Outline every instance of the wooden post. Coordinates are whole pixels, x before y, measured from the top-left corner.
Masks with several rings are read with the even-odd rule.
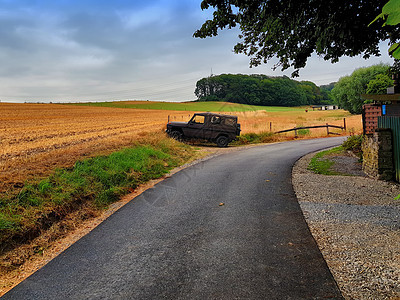
[[[297,129],[295,128],[294,127],[295,134],[295,138],[297,138],[298,137],[297,133]]]
[[[343,125],[345,132],[346,130],[346,118],[343,119],[344,125]]]
[[[329,137],[329,128],[328,123],[326,123],[327,134]]]
[[[270,131],[272,131],[272,122],[270,122]]]
[[[170,115],[168,115],[168,124],[170,121]]]

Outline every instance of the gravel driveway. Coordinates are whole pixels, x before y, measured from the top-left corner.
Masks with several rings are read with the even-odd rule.
[[[307,169],[308,163],[314,154],[310,154],[299,160],[293,168],[292,177],[293,185],[301,207],[310,229],[329,267],[346,299],[400,299],[400,200],[393,200],[400,192],[400,185],[392,182],[386,182],[368,178],[361,172],[356,159],[345,157],[337,157],[335,169],[341,172],[355,174],[359,176],[331,176],[315,174]]]

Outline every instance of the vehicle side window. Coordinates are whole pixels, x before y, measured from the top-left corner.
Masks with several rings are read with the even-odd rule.
[[[212,124],[216,125],[221,123],[221,117],[217,116],[212,116],[211,120],[211,124]]]
[[[205,120],[205,117],[200,115],[195,115],[193,119],[192,120],[193,123],[200,124],[204,124]]]
[[[234,126],[236,122],[235,119],[231,118],[226,118],[224,121],[225,125],[232,126]]]

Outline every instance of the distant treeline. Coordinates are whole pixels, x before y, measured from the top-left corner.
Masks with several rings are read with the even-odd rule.
[[[264,75],[221,74],[221,75],[203,78],[196,83],[195,95],[197,96],[199,101],[220,101],[254,105],[277,106],[297,106],[315,104],[331,104],[330,91],[334,85],[321,88],[309,81],[295,81],[286,76],[278,77],[271,77]]]

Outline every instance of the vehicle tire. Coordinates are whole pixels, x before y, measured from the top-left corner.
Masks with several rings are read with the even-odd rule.
[[[175,130],[171,132],[170,137],[176,140],[181,141],[183,136],[183,134],[179,131]]]
[[[217,146],[220,147],[227,147],[230,141],[228,137],[224,136],[219,136],[216,141]]]

